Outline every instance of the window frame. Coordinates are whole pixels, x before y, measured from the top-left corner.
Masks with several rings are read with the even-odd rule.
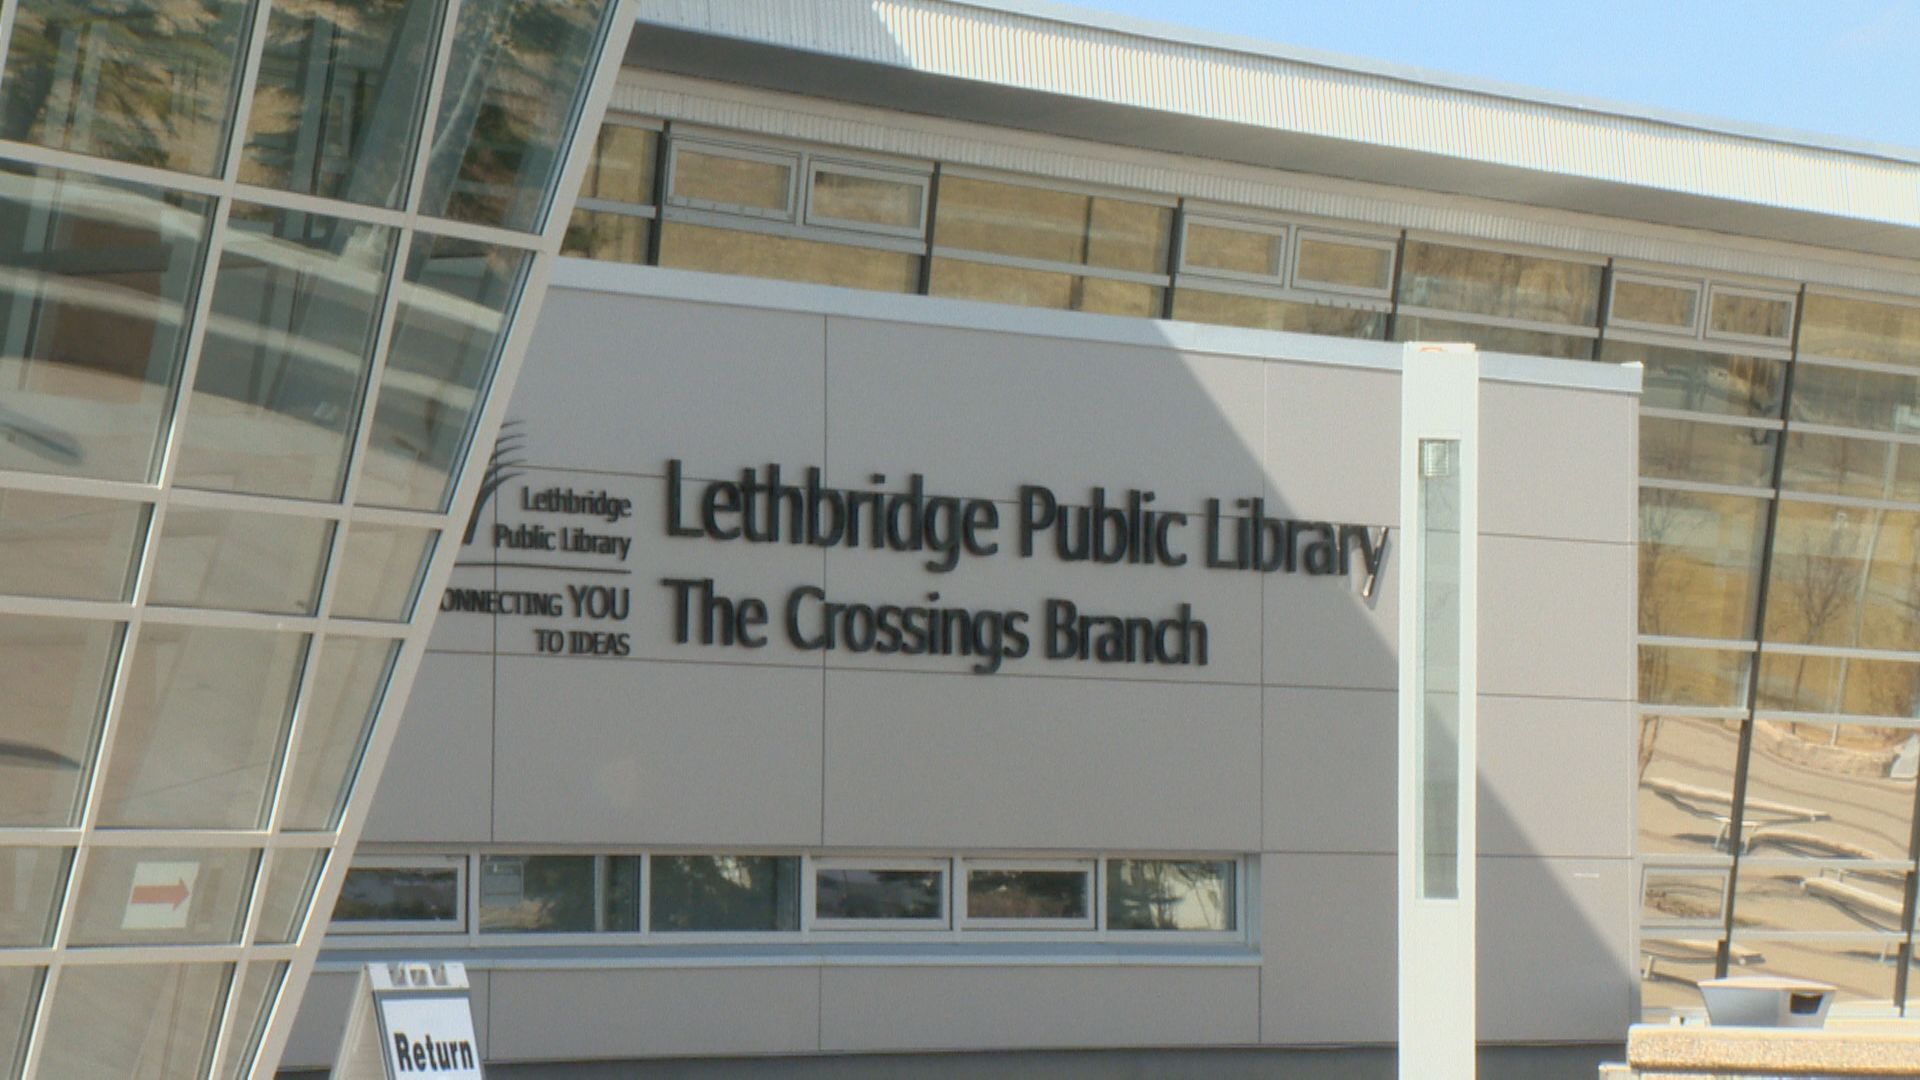
[[[342,877],[341,891],[344,891],[346,877],[356,870],[404,869],[421,870],[452,869],[455,875],[456,916],[451,920],[387,920],[339,921],[330,910],[324,936],[350,937],[368,935],[466,935],[473,921],[471,915],[474,899],[470,894],[471,875],[468,855],[423,855],[371,854],[353,857]],[[337,911],[339,897],[336,893],[333,907]]]
[[[812,902],[812,860],[800,853],[750,849],[746,850],[650,850],[645,853],[641,902],[643,932],[651,945],[698,945],[785,942],[797,939],[805,932],[808,912]],[[793,859],[796,865],[798,895],[795,913],[796,923],[792,929],[733,930],[660,930],[654,924],[651,910],[654,894],[653,876],[655,857],[684,858],[760,858]]]
[[[1258,221],[1232,217],[1204,210],[1189,210],[1181,215],[1179,231],[1179,259],[1175,271],[1176,277],[1190,276],[1243,282],[1278,288],[1286,286],[1297,252],[1293,235],[1296,230],[1291,223],[1280,221]],[[1191,227],[1195,224],[1212,228],[1261,234],[1280,239],[1278,265],[1271,273],[1261,274],[1189,263]]]
[[[1252,895],[1249,885],[1251,858],[1242,855],[1183,852],[1125,852],[1104,854],[1099,857],[1098,897],[1099,913],[1098,922],[1103,938],[1122,943],[1141,943],[1222,944],[1243,943],[1249,941],[1247,911]],[[1121,861],[1144,862],[1226,863],[1233,878],[1229,892],[1233,906],[1233,919],[1227,929],[1190,930],[1164,929],[1124,929],[1111,927],[1108,907],[1109,893],[1108,880],[1112,864]]]
[[[805,187],[799,223],[804,227],[839,230],[893,237],[924,243],[930,218],[932,171],[921,172],[836,157],[804,153]],[[916,226],[896,226],[831,217],[816,213],[814,205],[816,184],[822,171],[886,182],[906,184],[917,188]]]
[[[666,171],[663,193],[663,205],[794,225],[799,220],[801,196],[799,188],[804,170],[804,155],[801,151],[724,141],[703,136],[668,133],[666,159],[661,165]],[[778,210],[679,195],[675,190],[682,151],[787,168],[788,174],[785,208]]]
[[[854,854],[805,859],[803,866],[807,878],[803,884],[802,930],[810,934],[838,935],[844,932],[884,932],[889,935],[917,932],[951,933],[954,929],[954,859],[935,857],[882,857],[864,858]],[[833,870],[937,872],[942,876],[937,890],[941,911],[936,918],[863,918],[859,919],[821,918],[818,913],[817,897],[819,873]]]
[[[1709,281],[1705,301],[1706,306],[1701,316],[1702,336],[1707,340],[1737,342],[1787,349],[1792,347],[1798,318],[1799,300],[1797,292],[1783,291],[1725,281]],[[1780,337],[1714,330],[1712,323],[1712,308],[1721,295],[1781,302],[1787,305],[1785,332]]]
[[[1099,858],[1071,859],[963,858],[955,859],[956,928],[964,930],[1015,931],[1059,931],[1092,932],[1100,926],[1101,906],[1095,893],[1099,883]],[[974,870],[997,871],[1080,872],[1087,890],[1086,903],[1087,914],[1082,918],[998,918],[972,915],[970,909],[970,875]]]
[[[1707,310],[1708,279],[1672,277],[1629,269],[1615,268],[1607,292],[1605,326],[1609,338],[1617,328],[1673,337],[1700,338]],[[1691,324],[1685,327],[1655,323],[1618,317],[1615,298],[1621,282],[1688,291],[1694,298]]]
[[[1315,294],[1322,293],[1366,298],[1390,304],[1394,296],[1398,270],[1399,244],[1396,238],[1367,236],[1348,232],[1304,226],[1295,227],[1289,247],[1288,284],[1296,291]],[[1384,251],[1387,257],[1387,284],[1377,289],[1299,279],[1300,247],[1307,241],[1341,244],[1349,247],[1368,248]]]

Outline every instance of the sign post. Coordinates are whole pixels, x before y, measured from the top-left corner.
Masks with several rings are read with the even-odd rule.
[[[438,1080],[481,1080],[483,1074],[478,1044],[474,1034],[467,977],[463,963],[386,962],[366,965],[362,970],[332,1076],[333,1080],[411,1080],[428,1077]]]
[[[1465,1080],[1476,1075],[1476,898],[1477,502],[1480,360],[1473,346],[1408,344],[1403,355],[1400,491],[1402,546],[1399,577],[1398,896],[1398,1005],[1399,1077],[1427,1080]]]

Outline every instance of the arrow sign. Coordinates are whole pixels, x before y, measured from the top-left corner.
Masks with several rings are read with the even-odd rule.
[[[200,866],[198,862],[141,862],[136,864],[121,926],[128,930],[165,930],[186,928],[191,912],[191,901]]]

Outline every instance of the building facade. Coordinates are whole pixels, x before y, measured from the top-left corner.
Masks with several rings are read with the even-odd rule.
[[[1513,91],[1026,4],[930,0],[610,4],[152,5],[128,19],[26,0],[0,9],[12,279],[0,358],[0,680],[28,706],[0,714],[0,859],[12,859],[0,951],[0,1074],[236,1075],[327,1064],[357,964],[408,955],[468,962],[485,1052],[506,1073],[665,1057],[905,1067],[893,1054],[1095,1052],[1293,1055],[1341,1045],[1359,1068],[1382,1066],[1393,1037],[1393,692],[1399,341],[1471,341],[1484,350],[1480,1036],[1511,1069],[1604,1053],[1631,1020],[1694,1007],[1699,978],[1755,970],[1830,980],[1853,1010],[1904,1011],[1915,926],[1920,471],[1910,468],[1920,380],[1920,162],[1917,155]],[[96,1016],[159,1000],[152,1025],[101,1041]]]

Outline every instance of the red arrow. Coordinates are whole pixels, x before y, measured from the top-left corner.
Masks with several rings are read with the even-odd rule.
[[[133,887],[130,899],[131,904],[166,904],[175,910],[189,898],[189,890],[183,879],[177,879],[174,883],[159,885],[137,885]]]

